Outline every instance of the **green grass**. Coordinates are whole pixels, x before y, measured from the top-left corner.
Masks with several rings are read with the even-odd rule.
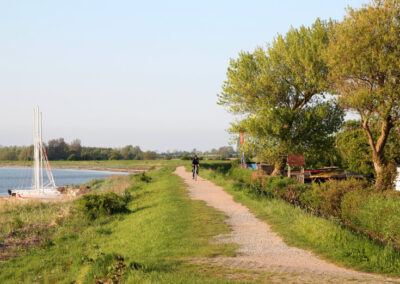
[[[268,222],[272,230],[278,233],[284,240],[287,244],[312,251],[323,258],[338,265],[362,271],[383,274],[393,276],[400,276],[400,253],[390,246],[384,246],[370,240],[365,236],[352,231],[332,219],[328,220],[314,215],[302,209],[295,207],[280,199],[270,199],[260,196],[253,192],[250,186],[245,184],[236,182],[213,170],[205,170],[204,166],[201,172],[201,176],[209,179],[221,186],[229,193],[234,196],[234,199],[248,207],[257,217]]]
[[[84,219],[76,212],[72,212],[66,222],[58,227],[52,236],[38,246],[32,248],[18,257],[0,263],[0,283],[30,283],[34,282],[51,283],[70,283],[75,280],[79,283],[93,283],[95,275],[99,279],[116,277],[118,269],[122,267],[124,283],[147,283],[226,283],[225,274],[218,270],[187,263],[186,259],[194,257],[209,257],[217,255],[233,255],[235,246],[231,244],[210,244],[213,235],[230,232],[222,213],[207,206],[202,202],[189,199],[182,180],[178,177],[172,174],[173,167],[167,167],[148,175],[152,177],[151,183],[138,182],[134,177],[130,177],[132,182],[128,188],[133,198],[129,205],[130,213],[123,213],[104,217],[91,221]],[[122,258],[116,259],[119,254]]]

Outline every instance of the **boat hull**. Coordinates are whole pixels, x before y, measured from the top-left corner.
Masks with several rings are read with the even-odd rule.
[[[49,189],[45,188],[47,189],[30,189],[32,190],[10,189],[8,191],[9,195],[19,198],[24,199],[54,199],[61,198],[62,194],[56,189]]]

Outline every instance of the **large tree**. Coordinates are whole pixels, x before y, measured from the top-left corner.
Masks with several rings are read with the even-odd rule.
[[[336,143],[343,165],[351,171],[363,174],[369,177],[374,177],[375,173],[372,161],[371,150],[366,133],[361,127],[362,123],[358,120],[350,120],[345,122],[344,126],[336,136]],[[400,127],[394,127],[391,131],[389,136],[388,136],[385,148],[385,159],[389,161],[393,161],[396,163],[400,163]],[[380,136],[380,122],[374,119],[368,122],[374,141]]]
[[[329,138],[331,133],[337,130],[342,120],[343,115],[340,109],[333,104],[320,101],[328,87],[326,77],[328,71],[322,57],[322,52],[328,43],[327,25],[318,20],[310,27],[293,28],[284,36],[279,35],[267,49],[257,48],[253,53],[245,52],[240,53],[238,59],[230,61],[230,65],[227,72],[227,78],[219,95],[219,104],[227,106],[229,111],[241,115],[241,119],[233,125],[231,131],[236,132],[242,130],[246,131],[246,147],[252,148],[262,159],[266,159],[275,164],[274,175],[280,174],[283,164],[282,156],[289,153],[303,152],[313,145],[320,147],[327,144],[325,138]]]
[[[370,178],[374,176],[373,165],[371,159],[371,153],[370,148],[367,141],[365,133],[361,128],[361,122],[357,120],[349,120],[345,122],[341,131],[337,133],[336,138],[336,145],[342,160],[342,165],[351,171],[362,174],[366,175]]]
[[[330,76],[335,90],[339,96],[339,101],[343,107],[357,111],[361,118],[361,127],[365,131],[371,151],[372,160],[376,176],[376,186],[387,188],[391,182],[388,167],[390,162],[385,155],[385,147],[391,130],[399,122],[400,116],[400,0],[375,0],[371,4],[360,9],[349,9],[343,21],[333,26],[330,38],[330,44],[327,50],[327,59],[330,70]],[[375,138],[372,132],[370,124],[371,120],[378,121],[380,134]]]
[[[47,153],[49,160],[63,160],[67,159],[68,155],[68,145],[65,141],[64,138],[60,138],[56,139],[53,139],[48,141],[47,149]]]

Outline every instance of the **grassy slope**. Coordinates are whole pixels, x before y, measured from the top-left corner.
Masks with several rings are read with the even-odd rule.
[[[368,272],[385,274],[393,276],[400,276],[400,253],[389,247],[385,247],[371,241],[366,237],[356,233],[342,226],[333,220],[328,220],[317,217],[299,208],[295,208],[283,200],[262,198],[252,193],[248,186],[241,187],[236,183],[211,170],[206,170],[203,168],[201,172],[202,177],[207,178],[224,187],[227,192],[234,196],[235,200],[245,205],[259,218],[267,221],[271,228],[281,236],[287,244],[306,249],[311,250],[320,256],[330,261],[346,267]]]
[[[35,281],[44,282],[55,282],[70,283],[74,280],[83,283],[92,283],[95,275],[102,278],[112,267],[112,263],[116,263],[115,255],[121,254],[127,267],[123,277],[128,282],[157,282],[162,281],[171,283],[188,282],[226,282],[221,278],[217,279],[214,271],[207,272],[197,266],[185,264],[182,260],[186,257],[210,256],[218,254],[232,254],[233,246],[225,244],[209,244],[211,236],[229,231],[228,227],[223,221],[225,217],[220,213],[199,201],[193,201],[188,198],[182,180],[176,176],[171,174],[172,168],[166,168],[151,174],[153,180],[150,184],[138,183],[134,184],[129,188],[134,198],[129,205],[132,212],[127,214],[120,214],[108,217],[103,217],[93,222],[88,222],[76,216],[60,227],[54,237],[40,246],[31,249],[28,254],[0,263],[0,283],[13,283],[18,282],[31,283]]]

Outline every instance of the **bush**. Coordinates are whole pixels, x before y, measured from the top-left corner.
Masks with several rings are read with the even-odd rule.
[[[89,217],[91,219],[95,219],[100,216],[107,215],[111,215],[117,213],[125,212],[129,211],[127,208],[127,203],[129,202],[129,198],[125,193],[124,197],[118,195],[113,192],[109,192],[104,194],[89,194],[82,196],[79,200],[78,206],[79,210]]]
[[[359,228],[359,223],[356,217],[355,217],[358,213],[361,202],[367,200],[373,193],[371,189],[362,189],[358,190],[352,191],[344,195],[341,205],[341,217],[344,222],[354,228]]]
[[[136,181],[140,181],[148,183],[151,182],[152,178],[149,176],[145,174],[145,172],[142,173],[137,175],[135,175],[135,177]]]
[[[286,177],[278,176],[274,177],[271,177],[267,179],[265,184],[262,189],[268,196],[272,196],[279,197],[283,196],[286,187],[292,184],[298,184],[298,181],[294,179]]]
[[[236,168],[240,165],[238,164],[241,164],[241,160],[239,159],[236,159],[232,160],[231,164],[232,168]]]
[[[252,171],[248,169],[244,169],[235,167],[232,167],[229,171],[229,173],[230,177],[231,177],[237,181],[249,184],[251,184],[251,177]]]
[[[279,197],[294,205],[299,206],[301,205],[301,196],[305,194],[307,192],[311,191],[311,187],[310,185],[300,184],[290,184],[283,189],[276,191],[277,192],[274,194],[279,194]]]
[[[324,183],[314,183],[312,186],[312,190],[304,192],[300,197],[300,203],[305,207],[321,215],[328,216],[341,217],[341,206],[342,200],[345,194],[352,191],[357,190],[361,190],[368,187],[368,183],[365,181],[352,179],[339,181],[335,180],[328,181]]]
[[[372,238],[385,243],[389,243],[399,249],[400,247],[400,195],[396,193],[379,193],[371,191],[367,192],[365,191],[355,191],[348,194],[344,197],[342,204],[342,217],[346,224],[347,224],[358,231],[364,232]]]
[[[192,157],[186,154],[184,155],[179,159],[184,160],[192,160]]]

